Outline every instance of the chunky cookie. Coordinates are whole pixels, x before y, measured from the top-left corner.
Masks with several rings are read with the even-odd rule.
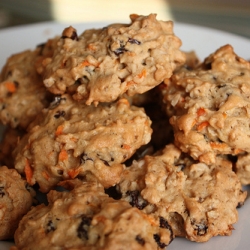
[[[237,222],[238,218],[237,207],[243,204],[247,193],[242,191],[240,182],[235,174],[232,170],[232,166],[229,161],[217,158],[216,164],[209,165],[195,161],[190,157],[184,154],[172,144],[166,146],[162,153],[154,156],[146,156],[142,159],[138,161],[134,161],[132,165],[125,170],[122,175],[121,180],[117,187],[123,198],[128,201],[131,205],[136,207],[148,214],[152,214],[163,217],[171,226],[175,235],[186,237],[192,241],[203,242],[207,241],[212,237],[218,235],[230,235],[233,229],[233,224]]]
[[[173,34],[173,23],[170,21],[158,21],[155,14],[147,16],[131,15],[131,24],[113,24],[102,29],[85,30],[79,37],[76,30],[72,27],[67,28],[63,31],[62,36],[55,51],[53,56],[48,58],[43,61],[44,68],[44,84],[50,91],[56,94],[62,94],[68,91],[69,88],[75,91],[74,99],[85,99],[87,104],[114,101],[124,93],[131,95],[145,92],[162,82],[165,78],[169,78],[176,67],[185,61],[185,54],[179,50],[182,41]]]
[[[33,185],[37,182],[42,192],[47,192],[61,180],[69,179],[84,175],[89,172],[93,173],[105,187],[112,186],[118,182],[124,167],[122,163],[131,157],[135,152],[139,148],[150,141],[152,132],[150,120],[142,108],[131,106],[126,99],[121,99],[114,103],[101,104],[97,107],[74,100],[68,94],[55,98],[50,107],[38,115],[36,120],[30,125],[28,133],[22,137],[15,151],[15,168],[21,173],[25,174],[29,184]]]
[[[8,169],[5,165],[0,168],[0,240],[12,239],[19,222],[23,216],[25,214],[29,211],[31,207],[33,202],[34,192],[30,192],[27,188],[28,188],[27,184],[21,177],[16,170],[12,169]]]
[[[40,56],[40,48],[35,49],[37,50],[31,51],[25,51],[14,55],[9,58],[6,63],[1,73],[0,92],[0,119],[3,124],[11,126],[13,128],[20,127],[25,129],[28,125],[34,118],[39,111],[43,108],[48,105],[48,99],[51,94],[47,91],[43,84],[41,76],[38,75],[34,66],[37,58]]]
[[[63,192],[50,191],[48,195],[49,206],[41,205],[33,208],[28,214],[23,217],[15,234],[16,249],[20,250],[29,249],[80,249],[118,249],[122,250],[129,249],[163,249],[172,241],[173,237],[171,229],[168,223],[162,217],[156,218],[145,214],[135,207],[131,207],[129,203],[123,200],[114,200],[104,193],[104,189],[99,183],[92,181],[84,182],[77,179],[70,181],[60,184],[72,190]]]
[[[250,106],[250,63],[237,56],[230,44],[222,47],[208,57],[204,61],[200,66],[193,70],[183,68],[178,72],[174,74],[170,81],[165,81],[166,85],[165,94],[166,109],[171,117],[170,122],[174,128],[175,138],[175,143],[181,150],[190,154],[193,158],[209,164],[214,163],[217,155],[224,154],[229,154],[236,155],[243,152],[250,152],[249,108]]]

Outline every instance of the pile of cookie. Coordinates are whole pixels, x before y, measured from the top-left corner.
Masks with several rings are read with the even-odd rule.
[[[196,242],[204,242],[217,235],[230,235],[238,218],[237,208],[243,205],[247,194],[241,187],[250,183],[250,138],[249,126],[250,112],[250,63],[237,56],[230,45],[223,46],[200,62],[193,51],[189,53],[181,51],[181,40],[174,34],[172,21],[158,21],[155,14],[141,16],[132,14],[130,24],[112,24],[104,28],[86,30],[81,34],[72,27],[65,28],[61,36],[52,38],[35,49],[15,54],[8,59],[0,74],[0,119],[5,128],[0,148],[0,240],[14,239],[15,243],[11,250],[43,249],[165,249],[175,237],[183,237]]]

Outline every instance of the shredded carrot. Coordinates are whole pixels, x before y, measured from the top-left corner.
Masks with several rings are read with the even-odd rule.
[[[79,140],[76,138],[72,137],[69,139],[73,142],[77,142]]]
[[[32,183],[33,169],[31,167],[29,162],[27,158],[26,157],[24,170],[26,177],[26,181],[27,179],[28,184],[32,185]]]
[[[81,169],[72,169],[68,171],[68,174],[71,179],[73,179],[79,174],[80,170]]]
[[[12,93],[16,92],[16,86],[14,82],[5,82],[5,85],[8,91],[8,92]]]
[[[56,132],[55,133],[56,136],[58,136],[62,134],[63,132],[63,125],[59,125],[57,128]]]
[[[129,86],[137,84],[135,82],[131,80],[132,81],[128,81],[126,85]]]
[[[200,131],[207,127],[209,124],[209,122],[207,121],[205,121],[201,123],[197,126],[197,130]]]
[[[243,152],[243,150],[239,149],[234,149],[234,154],[237,155]]]
[[[145,220],[149,221],[150,224],[154,226],[158,225],[157,224],[157,221],[156,223],[155,219],[148,215],[144,213],[142,213],[143,216]]]
[[[95,51],[96,49],[96,48],[93,44],[89,44],[88,47],[89,50]]]
[[[147,72],[146,73],[146,69],[143,69],[141,73],[139,74],[138,75],[139,78],[145,77]]]
[[[80,62],[79,68],[81,68],[92,65],[92,66],[97,67],[99,66],[99,63],[98,62],[94,62],[90,63],[88,60],[84,60],[81,64]]]
[[[227,116],[227,115],[224,111],[223,113],[223,117],[226,118]]]
[[[119,100],[118,103],[122,103],[128,105],[130,105],[129,101],[127,99],[123,98]]]
[[[84,60],[80,65],[80,67],[90,66],[91,64],[86,60]]]
[[[64,161],[68,159],[68,154],[66,150],[64,149],[62,149],[59,154],[59,158],[58,156],[59,160],[60,161]]]
[[[50,178],[49,174],[45,171],[42,172],[43,177],[47,180],[51,179]]]
[[[222,149],[227,147],[228,146],[224,143],[212,142],[210,142],[211,147],[215,149]]]
[[[106,221],[107,220],[105,216],[99,215],[100,216],[96,216],[95,219],[96,221],[97,219],[98,223],[101,223]]]
[[[125,149],[129,150],[131,147],[127,144],[123,144],[122,148]]]
[[[206,114],[206,112],[204,108],[200,108],[197,110],[197,114],[198,116],[202,116]]]

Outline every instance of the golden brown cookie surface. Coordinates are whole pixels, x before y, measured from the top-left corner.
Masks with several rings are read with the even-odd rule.
[[[33,195],[26,188],[26,183],[17,172],[17,171],[13,169],[9,169],[5,166],[1,166],[0,169],[0,240],[12,239],[19,222],[23,216],[29,211],[32,205],[33,199]]]
[[[131,106],[126,99],[121,99],[115,103],[105,104],[101,104],[97,107],[73,100],[69,95],[64,95],[56,98],[49,108],[45,110],[39,115],[28,133],[21,140],[16,149],[15,168],[21,173],[25,173],[28,182],[33,185],[37,182],[43,192],[47,192],[61,180],[74,178],[79,175],[84,175],[89,172],[93,173],[105,187],[111,186],[118,182],[123,168],[122,163],[131,157],[136,150],[141,146],[149,142],[151,137],[152,129],[150,128],[151,122],[145,113],[143,109]]]
[[[173,33],[173,25],[171,21],[166,22],[156,20],[156,15],[152,14],[148,16],[131,15],[131,24],[114,24],[102,29],[92,30],[86,30],[82,35],[78,36],[76,30],[72,27],[65,29],[63,33],[57,49],[54,53],[53,57],[49,57],[44,60],[45,69],[43,74],[45,86],[53,93],[60,94],[67,92],[67,88],[74,86],[76,93],[73,98],[80,99],[85,99],[87,104],[114,101],[124,93],[131,95],[145,92],[150,89],[159,84],[166,78],[170,77],[176,66],[184,62],[185,56],[179,49],[181,42]]]

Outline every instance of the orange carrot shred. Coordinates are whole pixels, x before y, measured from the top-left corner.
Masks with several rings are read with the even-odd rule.
[[[69,170],[68,173],[69,177],[72,179],[73,179],[79,174],[80,170],[81,169],[71,169],[73,170]]]
[[[129,150],[131,147],[127,144],[123,144],[122,148],[125,149]]]
[[[200,131],[202,130],[209,125],[209,122],[207,121],[205,121],[201,123],[197,126],[197,130]]]
[[[55,133],[56,136],[58,136],[62,134],[63,132],[63,125],[59,125],[57,128],[56,132]]]
[[[131,80],[132,81],[128,81],[126,85],[128,86],[136,84],[135,82]]]
[[[200,108],[197,110],[197,114],[198,116],[202,116],[206,114],[206,112],[204,108]]]
[[[6,82],[5,85],[8,91],[8,92],[12,93],[16,92],[16,86],[14,82]]]
[[[210,142],[211,147],[215,149],[222,149],[227,147],[228,146],[224,143]]]
[[[139,78],[145,77],[146,75],[146,69],[143,69],[141,73],[139,74],[138,75]]]
[[[32,183],[33,169],[31,167],[29,162],[27,158],[26,157],[24,170],[26,177],[26,181],[27,179],[28,184],[32,185]]]
[[[91,65],[87,60],[84,60],[80,65],[80,67],[83,67]]]
[[[50,178],[49,174],[45,171],[42,172],[43,177],[47,180],[51,179]]]
[[[64,149],[62,149],[59,154],[59,161],[64,161],[68,159],[68,154],[66,150]]]

